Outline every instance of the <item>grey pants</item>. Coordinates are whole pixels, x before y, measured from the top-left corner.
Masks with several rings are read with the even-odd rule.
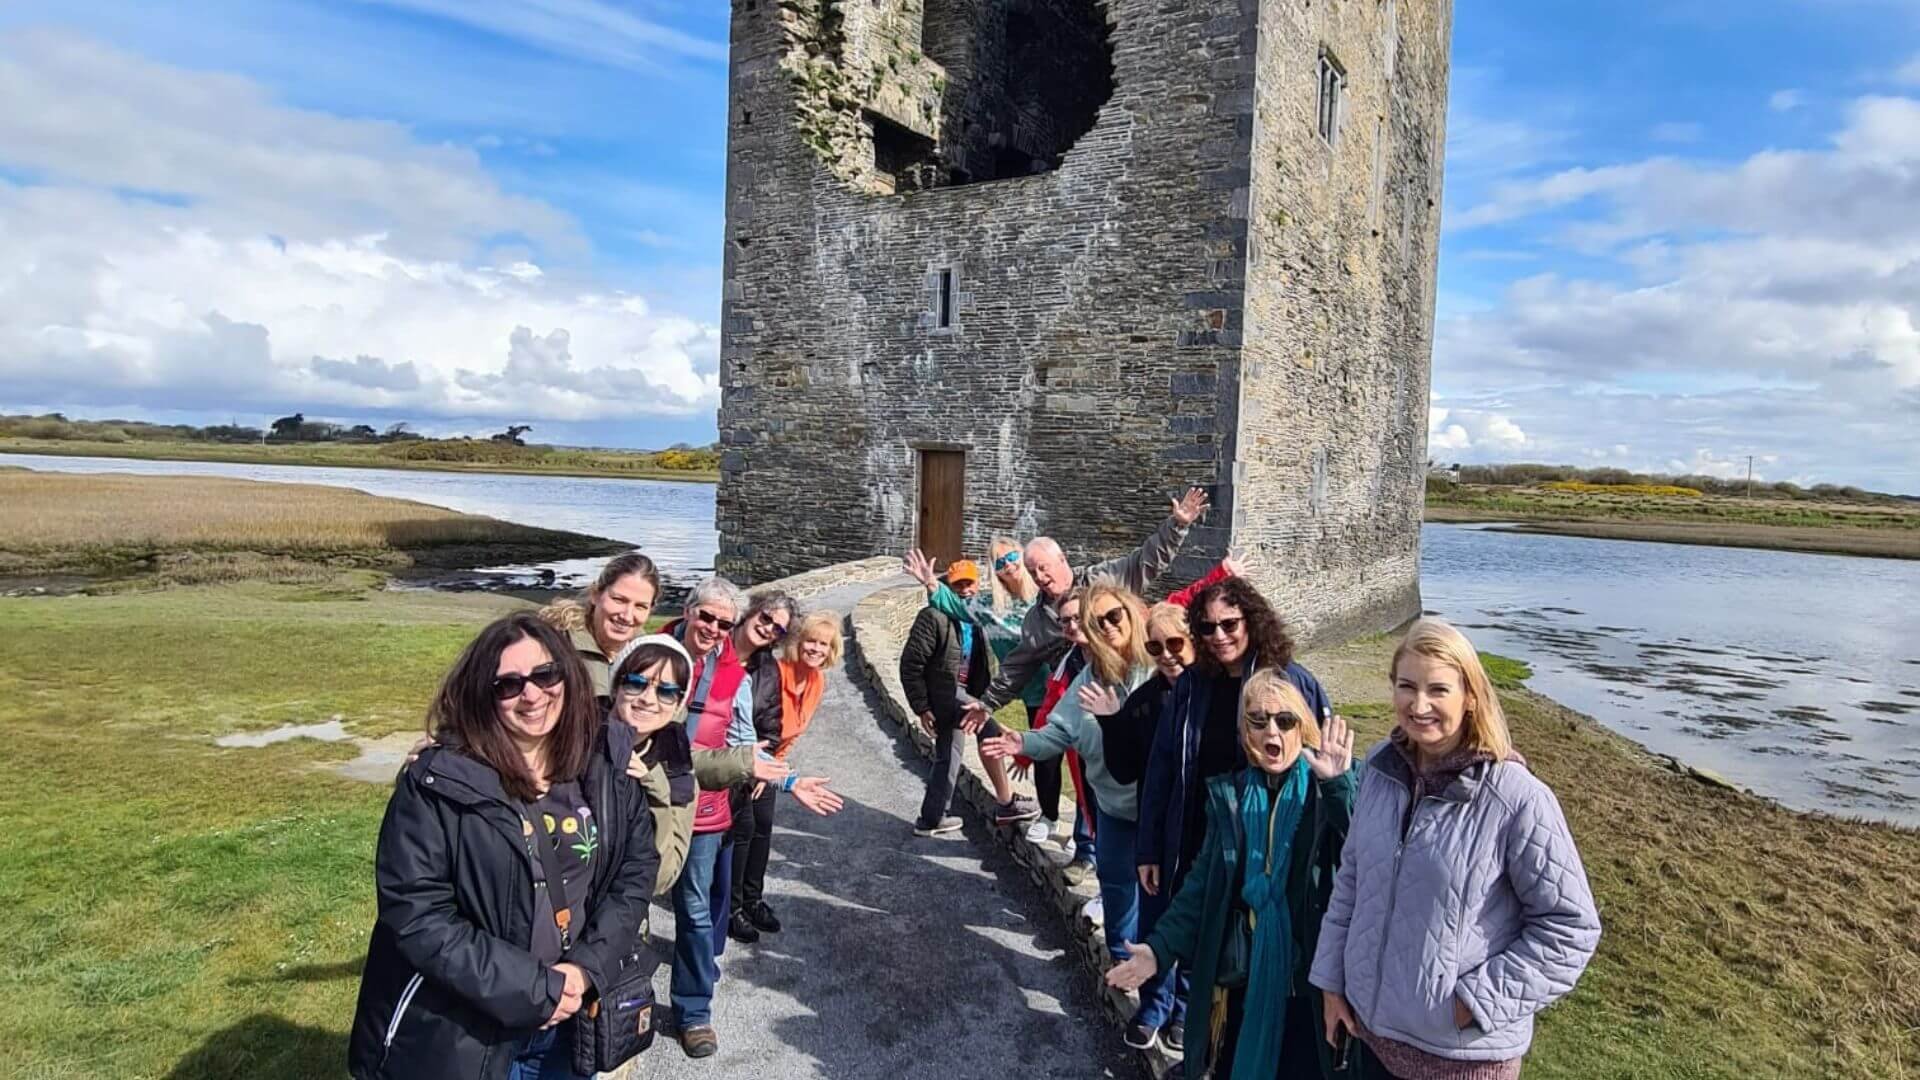
[[[963,755],[955,744],[963,734],[959,728],[960,715],[956,712],[945,716],[935,713],[935,750],[917,825],[924,828],[931,828],[946,816],[963,762]],[[1002,733],[1000,726],[990,718],[978,734],[979,739],[994,738]]]

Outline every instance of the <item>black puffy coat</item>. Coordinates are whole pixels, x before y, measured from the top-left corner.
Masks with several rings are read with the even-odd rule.
[[[491,767],[455,749],[429,747],[401,776],[382,823],[375,859],[378,917],[370,942],[348,1049],[349,1072],[357,1080],[480,1080],[506,1076],[518,1040],[542,1027],[558,1005],[561,980],[530,953],[534,902],[532,865],[522,833],[522,817]],[[580,781],[601,845],[592,867],[583,927],[565,959],[582,967],[594,987],[605,986],[640,939],[658,871],[653,820],[641,784],[625,775],[634,737],[626,724],[603,724],[586,774]]]

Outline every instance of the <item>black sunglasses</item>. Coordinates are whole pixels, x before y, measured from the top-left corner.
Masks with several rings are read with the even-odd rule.
[[[775,640],[783,639],[788,632],[788,627],[780,624],[770,612],[762,611],[755,616],[762,626],[770,630]]]
[[[715,626],[723,632],[729,632],[733,630],[737,621],[721,618],[706,609],[701,609],[696,612],[696,616],[699,620]]]
[[[553,662],[537,666],[525,675],[513,674],[496,677],[491,684],[497,700],[506,701],[521,697],[527,684],[531,683],[542,690],[551,690],[562,682],[565,673]]]
[[[1292,711],[1266,712],[1249,710],[1245,715],[1245,722],[1248,727],[1255,730],[1263,730],[1270,726],[1275,726],[1282,733],[1294,730],[1300,723],[1300,717]]]
[[[1062,615],[1058,618],[1062,626],[1066,627],[1082,625],[1082,620],[1080,615]]]
[[[678,684],[660,681],[638,673],[630,673],[619,679],[619,689],[637,695],[643,693],[651,687],[654,691],[656,700],[662,705],[673,706],[679,702],[686,689]]]
[[[1169,636],[1162,642],[1148,640],[1144,646],[1149,656],[1157,658],[1165,654],[1178,654],[1186,648],[1187,642],[1185,638],[1176,636]]]
[[[1244,617],[1228,617],[1216,622],[1202,619],[1194,621],[1194,629],[1199,637],[1211,637],[1218,631],[1231,635],[1237,633],[1245,622]]]
[[[1122,606],[1117,606],[1095,617],[1098,621],[1113,629],[1119,630],[1126,617],[1126,609]]]

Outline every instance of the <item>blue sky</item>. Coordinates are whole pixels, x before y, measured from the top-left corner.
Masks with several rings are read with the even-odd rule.
[[[0,118],[0,231],[15,265],[0,261],[0,408],[197,421],[258,420],[289,411],[453,434],[530,421],[543,441],[651,446],[713,438],[729,6],[717,0],[202,0],[189,19],[154,3],[17,0],[0,9],[0,98],[19,105]],[[1920,491],[1920,4],[1920,0],[1501,4],[1457,3],[1431,441],[1440,461],[1545,460],[1731,474],[1752,454],[1763,476]]]

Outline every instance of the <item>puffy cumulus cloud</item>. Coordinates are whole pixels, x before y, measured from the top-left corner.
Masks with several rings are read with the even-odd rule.
[[[1509,418],[1496,411],[1433,406],[1429,410],[1429,454],[1446,457],[1450,460],[1474,461],[1510,460],[1529,446],[1527,434]]]
[[[586,251],[573,222],[551,206],[504,192],[469,149],[420,144],[404,128],[285,107],[245,79],[160,66],[69,36],[35,32],[0,39],[0,178],[0,232],[0,377],[11,400],[172,409],[391,410],[417,417],[588,420],[706,411],[717,399],[718,328],[653,308],[646,299],[545,259]]]
[[[1597,168],[1577,168],[1501,186],[1455,224],[1462,229],[1541,216],[1535,225],[1613,267],[1596,278],[1549,273],[1514,280],[1496,304],[1443,316],[1436,334],[1436,394],[1449,406],[1493,399],[1528,434],[1533,459],[1580,460],[1597,447],[1630,444],[1636,469],[1662,469],[1694,461],[1701,447],[1721,459],[1776,452],[1786,473],[1920,492],[1920,275],[1920,100],[1875,95],[1854,101],[1824,149],[1768,151],[1723,166],[1668,157]]]

